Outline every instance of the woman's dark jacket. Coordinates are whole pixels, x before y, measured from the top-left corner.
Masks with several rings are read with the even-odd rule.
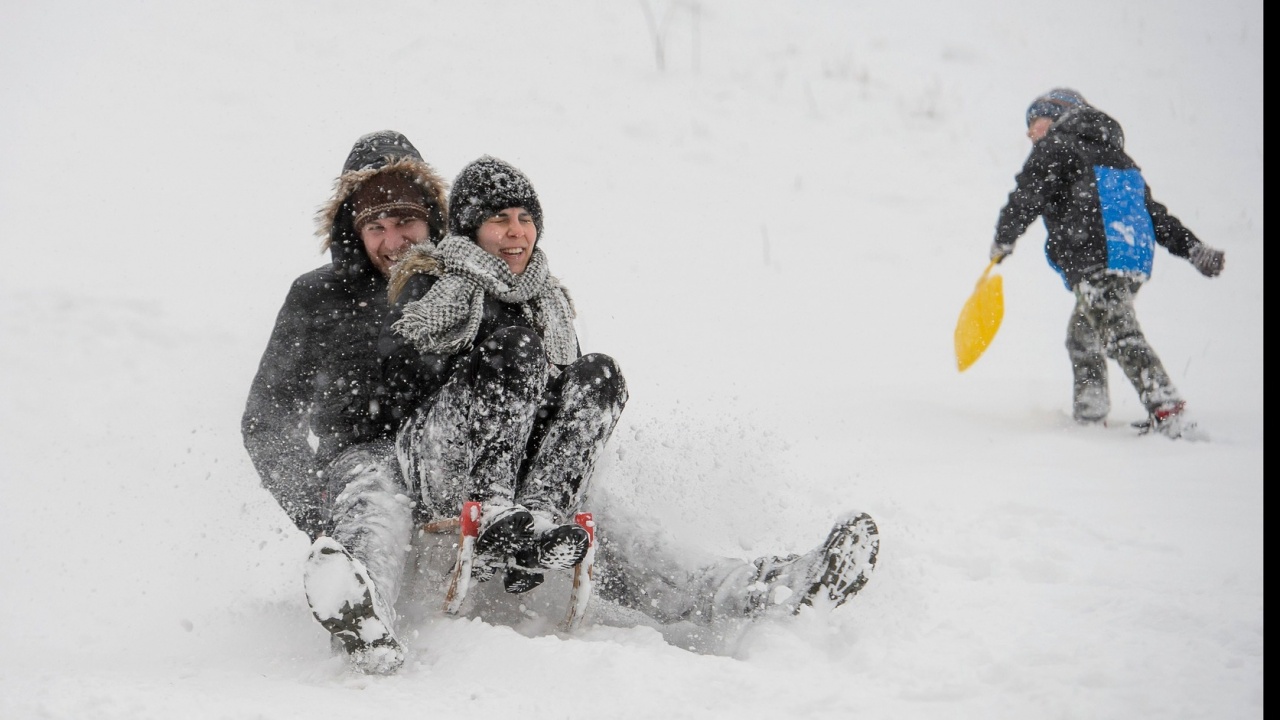
[[[435,275],[419,272],[411,275],[394,301],[379,341],[379,349],[384,361],[383,376],[387,395],[386,412],[398,421],[405,419],[440,389],[453,373],[460,363],[467,361],[471,353],[465,351],[447,355],[420,352],[411,342],[392,330],[393,323],[401,317],[406,304],[425,296],[438,279]],[[504,302],[486,293],[484,297],[484,311],[476,337],[482,339],[505,327],[524,327],[536,331],[534,325],[524,312],[521,305]]]

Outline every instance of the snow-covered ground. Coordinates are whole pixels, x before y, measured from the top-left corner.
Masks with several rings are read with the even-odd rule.
[[[645,2],[538,1],[8,2],[0,26],[0,220],[7,246],[0,279],[0,717],[9,720],[422,717],[621,718],[1261,718],[1263,714],[1263,5],[1261,0],[1083,0],[1054,4],[725,0],[649,1],[659,32],[646,25]],[[261,488],[240,443],[239,419],[250,380],[290,280],[323,262],[311,220],[358,135],[400,129],[446,177],[486,152],[511,161],[534,179],[547,215],[542,247],[578,302],[584,349],[611,353],[626,371],[632,399],[595,478],[597,502],[662,521],[679,544],[739,558],[810,549],[843,510],[868,510],[882,528],[881,562],[869,586],[845,607],[724,631],[697,643],[680,631],[594,619],[569,636],[541,622],[554,597],[450,619],[429,607],[406,613],[410,663],[394,678],[349,675],[308,612],[300,581],[307,544]],[[1137,306],[1145,330],[1212,441],[1192,444],[1134,435],[1127,425],[1143,413],[1114,364],[1111,427],[1075,428],[1063,339],[1071,299],[1044,260],[1038,223],[1003,265],[1007,316],[994,344],[972,369],[958,373],[952,350],[953,323],[985,264],[996,215],[1028,150],[1022,112],[1038,92],[1067,84],[1119,119],[1156,195],[1206,242],[1227,251],[1227,270],[1213,281],[1162,250]]]

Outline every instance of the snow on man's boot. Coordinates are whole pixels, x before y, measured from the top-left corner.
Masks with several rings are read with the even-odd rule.
[[[405,659],[405,648],[393,633],[393,613],[381,599],[364,565],[335,540],[322,536],[313,543],[304,572],[305,591],[313,615],[332,635],[333,640],[345,650],[353,667],[366,674],[392,674],[401,667]]]
[[[756,617],[771,611],[799,612],[802,607],[820,605],[832,608],[841,605],[864,587],[876,563],[879,547],[878,529],[869,514],[855,511],[840,517],[823,543],[804,555],[764,556],[725,575],[716,592],[712,607],[713,615],[734,615]]]
[[[479,531],[476,539],[472,569],[472,577],[482,582],[492,579],[499,568],[507,568],[510,559],[532,544],[534,528],[533,516],[522,505],[506,505],[493,503],[482,506]]]
[[[810,568],[807,586],[793,611],[797,613],[802,605],[813,606],[818,602],[833,603],[831,607],[839,606],[861,590],[867,583],[877,561],[879,546],[878,527],[867,513],[854,512],[845,515],[838,520],[824,543],[818,548],[802,557],[802,563],[808,561]]]

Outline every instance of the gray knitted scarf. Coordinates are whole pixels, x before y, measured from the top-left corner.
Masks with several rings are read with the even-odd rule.
[[[421,353],[451,354],[470,348],[475,341],[483,315],[485,293],[505,302],[519,305],[541,337],[549,360],[556,365],[567,365],[577,358],[578,343],[573,324],[575,310],[566,289],[549,273],[545,254],[536,246],[525,270],[520,276],[512,273],[505,262],[463,236],[448,236],[435,247],[426,242],[413,249],[434,259],[439,278],[423,297],[406,304],[401,318],[392,325],[393,330],[413,343]]]

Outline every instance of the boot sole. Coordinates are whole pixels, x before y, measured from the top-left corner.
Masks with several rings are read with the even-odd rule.
[[[313,549],[304,576],[304,587],[312,614],[343,648],[356,669],[368,674],[391,674],[404,663],[405,649],[394,636],[389,621],[378,614],[367,572],[338,542],[322,537]]]
[[[821,597],[837,606],[846,602],[865,587],[878,559],[879,545],[878,526],[867,513],[857,513],[838,523],[822,546],[826,560],[796,610],[803,606],[813,606],[815,598]]]

